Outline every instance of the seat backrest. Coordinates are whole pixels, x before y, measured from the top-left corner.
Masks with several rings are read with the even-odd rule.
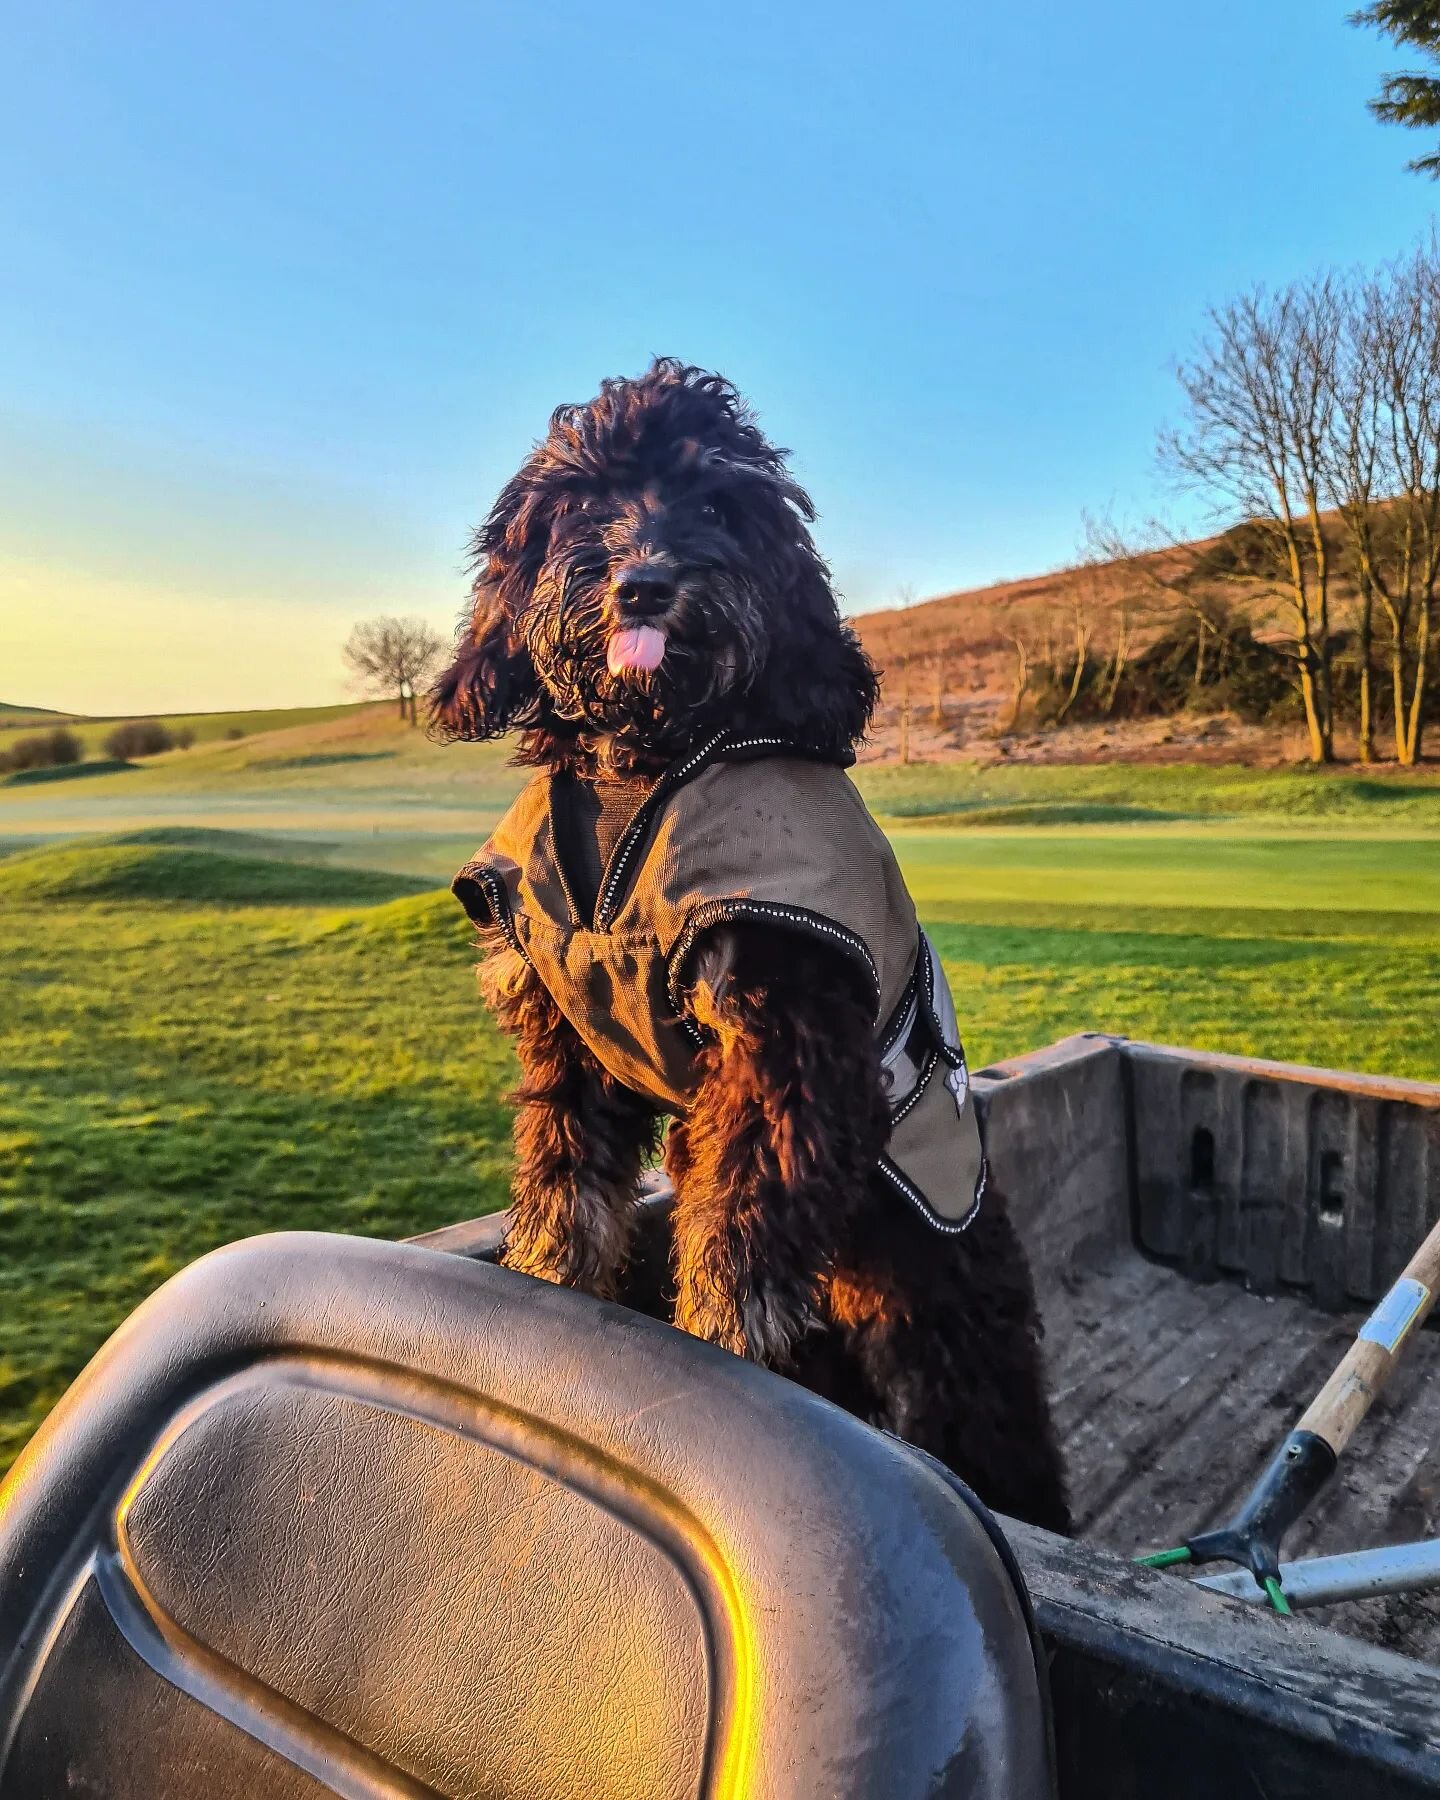
[[[679,1800],[680,1796],[851,1797],[1034,1796],[1048,1790],[1041,1688],[1019,1594],[983,1523],[932,1467],[799,1388],[628,1310],[429,1249],[313,1234],[256,1238],[203,1259],[151,1297],[85,1371],[0,1488],[0,1796],[152,1800],[424,1795],[493,1800]]]

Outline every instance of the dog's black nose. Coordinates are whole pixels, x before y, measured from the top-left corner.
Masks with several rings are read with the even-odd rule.
[[[639,562],[622,567],[613,579],[613,593],[618,610],[627,617],[643,618],[656,615],[666,610],[675,596],[675,583],[672,575],[664,568],[648,562]]]

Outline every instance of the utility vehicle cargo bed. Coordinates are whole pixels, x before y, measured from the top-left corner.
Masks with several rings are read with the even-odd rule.
[[[981,1073],[975,1084],[985,1097],[996,1170],[1031,1252],[1045,1321],[1051,1385],[1066,1454],[1080,1538],[1128,1555],[1173,1544],[1230,1514],[1343,1353],[1361,1322],[1440,1211],[1440,1088],[1189,1052],[1087,1035]],[[1429,1329],[1408,1349],[1395,1378],[1357,1434],[1330,1486],[1285,1542],[1287,1557],[1343,1551],[1434,1536],[1440,1525],[1440,1336]],[[1440,1660],[1440,1593],[1334,1605],[1308,1615],[1312,1620],[1426,1660]]]
[[[1008,1520],[1050,1659],[1062,1799],[1104,1793],[1108,1800],[1205,1800],[1248,1792],[1283,1800],[1342,1790],[1351,1800],[1409,1800],[1440,1793],[1440,1595],[1351,1602],[1290,1618],[1195,1588],[1182,1575],[1137,1568],[1130,1557],[1181,1540],[1232,1511],[1351,1341],[1355,1330],[1440,1212],[1440,1087],[1173,1050],[1088,1034],[974,1074],[995,1177],[1029,1249],[1046,1324],[1049,1374],[1080,1534],[1074,1542]],[[1408,1350],[1389,1389],[1360,1428],[1327,1491],[1285,1542],[1286,1555],[1353,1550],[1432,1535],[1439,1520],[1440,1332],[1427,1331]],[[465,1256],[493,1256],[504,1232],[504,1215],[432,1232],[426,1242]],[[654,1185],[644,1262],[665,1261],[669,1194]]]

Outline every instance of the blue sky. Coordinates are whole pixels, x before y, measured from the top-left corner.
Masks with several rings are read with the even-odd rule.
[[[1437,191],[1402,166],[1417,146],[1363,108],[1394,50],[1343,22],[1349,0],[1231,0],[1193,10],[1122,0],[1098,4],[676,5],[303,4],[214,6],[10,0],[0,86],[0,699],[91,709],[296,703],[344,692],[336,646],[351,619],[382,610],[422,612],[448,625],[460,609],[464,536],[556,404],[666,351],[725,371],[747,391],[818,500],[821,541],[852,609],[1051,567],[1071,557],[1085,508],[1142,517],[1164,503],[1151,460],[1156,428],[1173,412],[1173,361],[1199,330],[1206,305],[1250,284],[1392,255],[1428,225]]]

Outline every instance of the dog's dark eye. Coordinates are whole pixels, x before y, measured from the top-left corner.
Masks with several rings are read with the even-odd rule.
[[[716,521],[720,518],[719,508],[712,502],[707,501],[700,506],[700,516],[707,521]]]

